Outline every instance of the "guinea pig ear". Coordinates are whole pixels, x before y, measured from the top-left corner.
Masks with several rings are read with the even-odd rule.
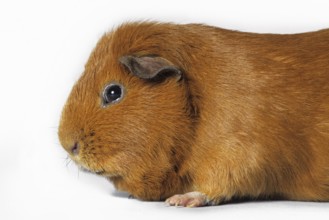
[[[154,79],[160,77],[166,77],[173,76],[177,77],[177,81],[181,80],[182,75],[181,71],[169,61],[161,57],[151,56],[136,57],[134,56],[124,56],[119,59],[119,60],[131,73],[143,79]]]

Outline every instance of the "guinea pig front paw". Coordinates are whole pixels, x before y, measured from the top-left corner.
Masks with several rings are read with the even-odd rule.
[[[167,200],[164,202],[170,206],[193,207],[197,207],[206,206],[208,202],[207,196],[205,194],[198,192],[190,192],[188,193],[175,195],[167,199]]]

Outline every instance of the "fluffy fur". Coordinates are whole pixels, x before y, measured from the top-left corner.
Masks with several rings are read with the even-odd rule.
[[[291,200],[329,201],[329,29],[315,32],[287,35],[241,33],[198,24],[183,25],[143,22],[139,23],[127,23],[104,35],[92,53],[81,77],[74,86],[63,110],[59,131],[59,139],[74,161],[86,169],[109,178],[119,190],[123,190],[142,200],[164,200],[171,196],[196,191],[205,195],[205,202],[197,205],[219,204],[237,197],[266,198],[278,197]],[[143,57],[156,56],[167,60],[182,72],[182,78],[178,80],[168,74],[160,80],[142,79],[133,74],[118,60],[125,56]],[[101,97],[104,87],[110,82],[120,82],[126,89],[125,95],[120,102],[104,108]],[[79,147],[79,153],[73,156],[72,148],[77,143]]]

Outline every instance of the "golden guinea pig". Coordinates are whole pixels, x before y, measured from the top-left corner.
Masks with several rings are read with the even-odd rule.
[[[104,35],[97,44],[85,66],[85,70],[74,86],[63,109],[58,133],[61,144],[73,161],[83,169],[104,177],[111,181],[118,190],[127,192],[137,199],[151,201],[164,201],[170,205],[193,207],[224,204],[236,199],[280,199],[304,201],[329,201],[329,29],[299,34],[266,34],[246,33],[198,24],[180,24],[148,22],[125,23]]]

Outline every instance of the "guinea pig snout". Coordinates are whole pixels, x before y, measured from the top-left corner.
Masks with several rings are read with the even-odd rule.
[[[80,149],[79,143],[75,142],[74,145],[69,148],[70,153],[74,156],[78,155],[79,153],[79,147]]]
[[[63,148],[72,156],[78,156],[78,155],[80,151],[80,144],[78,142],[74,142],[72,143],[68,143],[62,144]]]
[[[79,131],[77,131],[78,129],[71,131],[67,129],[66,130],[62,129],[59,133],[59,138],[62,146],[70,156],[77,158],[81,156],[81,154],[83,154],[90,151],[90,149],[93,149],[93,145],[95,141],[95,131],[91,131],[87,132],[86,133],[84,129],[79,129]]]

